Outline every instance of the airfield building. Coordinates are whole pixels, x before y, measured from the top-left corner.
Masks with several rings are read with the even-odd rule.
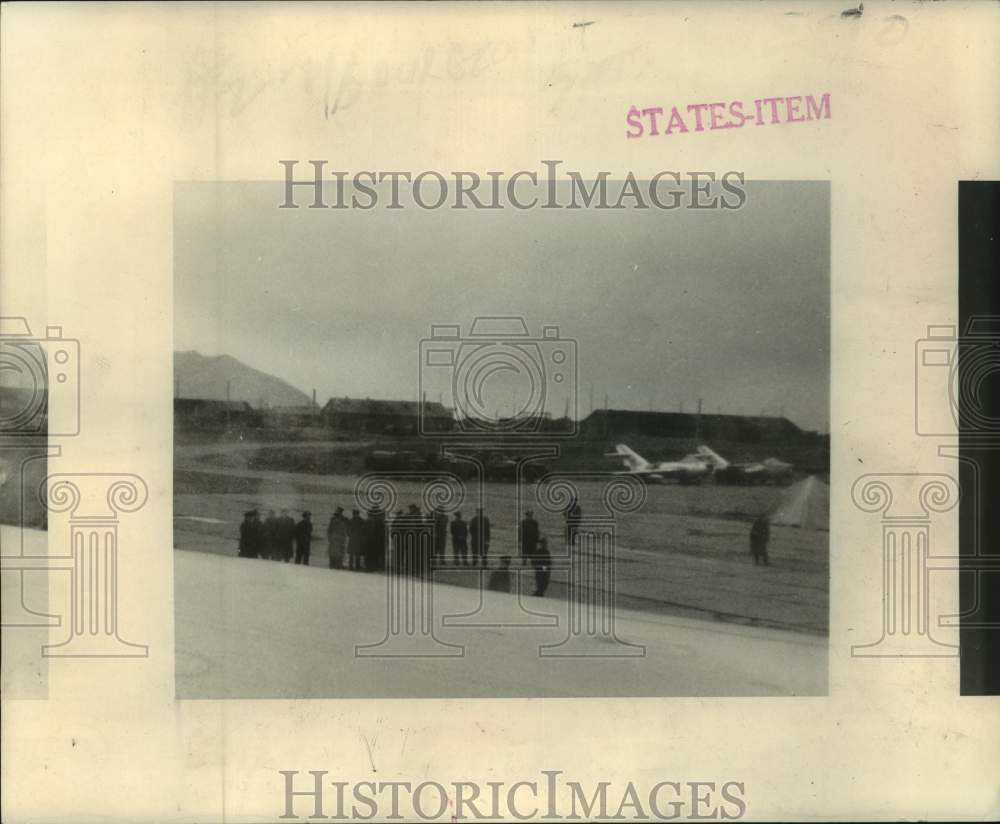
[[[260,412],[263,425],[279,429],[290,429],[301,428],[319,425],[320,418],[319,413],[319,408],[311,405],[299,405],[295,406],[272,406],[264,408]]]
[[[363,434],[414,434],[420,431],[420,403],[412,401],[359,399],[345,398],[330,398],[320,413],[324,425],[339,431]],[[454,427],[454,419],[451,410],[439,403],[423,402],[423,419],[425,430],[429,427],[434,431],[447,432]]]
[[[260,422],[260,415],[248,402],[203,399],[197,398],[174,398],[174,414],[175,426],[181,430],[211,430],[229,427],[251,427],[258,426]]]
[[[800,440],[805,433],[796,425],[785,417],[727,415],[723,414],[701,414],[677,412],[659,412],[609,409],[593,411],[580,425],[581,434],[587,439],[607,439],[622,438],[630,435],[754,443],[788,442]]]

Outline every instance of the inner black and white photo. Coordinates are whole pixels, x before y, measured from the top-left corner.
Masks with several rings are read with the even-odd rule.
[[[437,698],[826,695],[829,615],[830,186],[824,181],[744,181],[736,208],[696,208],[688,188],[675,209],[641,208],[426,208],[409,188],[393,193],[381,182],[377,208],[310,208],[313,194],[298,187],[296,208],[286,208],[286,186],[278,181],[177,182],[174,192],[174,504],[176,688],[178,698]],[[573,203],[575,180],[553,182],[562,204]]]

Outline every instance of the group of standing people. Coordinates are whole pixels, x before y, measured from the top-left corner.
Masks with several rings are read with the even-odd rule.
[[[382,509],[371,509],[365,519],[359,509],[353,509],[351,518],[346,517],[343,507],[338,506],[327,526],[329,568],[374,571],[386,569],[387,552],[392,555],[394,569],[409,572],[419,571],[420,562],[410,547],[386,546],[387,518]],[[457,511],[450,522],[444,510],[437,509],[425,514],[412,503],[407,512],[397,511],[389,522],[404,519],[407,526],[428,526],[432,533],[432,565],[439,568],[445,566],[448,537],[452,539],[452,566],[488,568],[491,539],[491,522],[480,507],[468,522]],[[285,508],[278,514],[272,509],[262,521],[259,510],[246,511],[240,527],[238,553],[240,557],[268,559],[282,562],[309,565],[313,535],[313,525],[310,511],[303,511],[297,522]],[[528,510],[518,526],[517,543],[523,565],[531,565],[535,571],[537,596],[544,595],[550,581],[552,561],[547,542],[532,511]],[[750,529],[750,553],[754,564],[768,565],[769,518],[761,514]],[[510,591],[510,555],[502,555],[499,567],[490,575],[489,589]],[[578,502],[573,500],[565,513],[565,538],[567,547],[572,547],[582,515]]]
[[[430,531],[432,536],[431,554],[435,565],[444,565],[449,534],[452,540],[454,566],[486,566],[490,543],[490,521],[479,508],[471,520],[465,522],[460,511],[455,513],[454,520],[449,521],[446,513],[439,508],[424,514],[416,504],[410,504],[408,511],[398,510],[388,520],[384,511],[377,509],[369,511],[365,519],[360,509],[353,509],[351,518],[346,517],[343,507],[337,507],[327,527],[329,565],[331,569],[338,568],[357,570],[380,570],[386,567],[387,551],[394,552],[396,547],[386,547],[386,526],[399,522],[398,526]],[[397,563],[394,567],[408,566]]]
[[[377,509],[370,510],[367,518],[363,518],[360,509],[353,509],[351,518],[347,518],[342,507],[338,506],[327,527],[327,533],[329,568],[334,569],[339,568],[371,571],[384,569],[386,561],[386,517],[384,511]]]
[[[289,513],[288,509],[282,509],[278,516],[273,509],[269,511],[266,518],[261,520],[259,510],[246,511],[240,529],[238,553],[240,557],[258,558],[291,563],[309,565],[313,525],[310,511],[302,511],[300,520],[296,521]]]
[[[408,511],[398,510],[390,519],[382,509],[370,509],[363,518],[361,509],[353,509],[350,518],[338,505],[326,528],[329,568],[368,571],[384,570],[390,558],[395,570],[411,574],[422,574],[432,568],[446,565],[448,537],[452,538],[452,567],[488,568],[491,543],[491,522],[480,507],[467,522],[459,511],[449,520],[447,513],[439,508],[424,514],[417,505],[410,505]],[[247,511],[240,527],[239,556],[309,565],[313,528],[310,511],[304,511],[296,522],[285,508],[277,515],[272,509],[262,521],[258,510]],[[533,566],[536,582],[534,595],[545,595],[551,575],[552,558],[533,512],[529,509],[517,527],[517,542],[523,566]],[[503,555],[488,584],[491,589],[510,591],[511,555]],[[432,535],[430,558],[417,553],[415,542],[405,540],[407,526]],[[581,513],[575,500],[566,513],[566,538],[571,543]],[[388,532],[394,536],[393,545],[387,546],[387,526],[398,522],[400,530]]]

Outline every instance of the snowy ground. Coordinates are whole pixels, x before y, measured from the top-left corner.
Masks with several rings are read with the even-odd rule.
[[[610,642],[591,640],[576,650],[582,657],[543,657],[538,647],[560,642],[568,635],[564,599],[526,597],[522,603],[534,612],[556,616],[557,626],[515,626],[531,619],[511,594],[486,592],[477,618],[505,626],[445,626],[445,616],[473,612],[479,607],[477,590],[438,583],[433,588],[434,634],[440,645],[425,641],[404,649],[444,654],[452,657],[360,657],[356,647],[380,643],[386,636],[386,575],[324,570],[178,550],[175,554],[176,680],[178,698],[491,697],[624,696],[813,695],[826,693],[827,640],[798,633],[620,610],[616,635],[625,642],[646,647],[643,657],[605,657],[616,650]]]

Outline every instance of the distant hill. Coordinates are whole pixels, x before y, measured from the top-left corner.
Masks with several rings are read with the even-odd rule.
[[[309,396],[280,378],[252,368],[227,355],[205,356],[196,351],[174,352],[175,397],[179,393],[179,397],[218,400],[226,400],[227,382],[230,381],[230,399],[234,401],[246,401],[256,408],[263,402],[267,406],[299,406],[311,403]]]

